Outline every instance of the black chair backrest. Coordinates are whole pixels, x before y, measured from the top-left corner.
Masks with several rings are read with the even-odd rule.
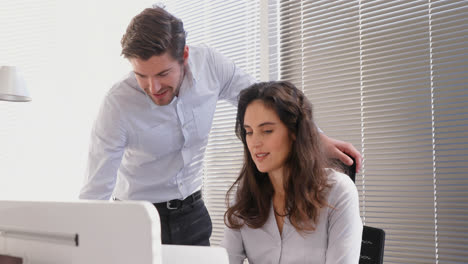
[[[361,248],[360,259],[359,264],[382,264],[384,255],[385,233],[383,229],[367,226],[363,226],[363,234]]]
[[[385,236],[385,232],[383,229],[367,226],[363,226],[363,234],[361,247],[360,258],[359,264],[382,264],[384,255]],[[356,169],[356,164],[354,158],[350,157],[353,159],[353,166],[348,166],[340,161],[336,160],[332,161],[333,166],[344,173],[350,176],[350,177],[355,183]]]

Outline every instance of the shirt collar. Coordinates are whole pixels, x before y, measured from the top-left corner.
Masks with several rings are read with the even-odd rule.
[[[190,76],[191,80],[193,80],[195,83],[197,80],[197,76],[201,76],[198,74],[198,70],[197,65],[195,65],[193,61],[189,55],[188,65],[184,68],[186,68],[186,76]]]
[[[192,87],[196,84],[196,77],[195,79],[196,73],[194,76],[192,69],[193,69],[191,66],[191,61],[189,61],[189,64],[184,67],[184,71],[185,71],[182,83],[180,88],[178,97],[183,97],[187,92]]]

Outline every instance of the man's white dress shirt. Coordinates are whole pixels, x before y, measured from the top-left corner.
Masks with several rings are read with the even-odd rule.
[[[281,236],[274,215],[273,207],[271,206],[269,218],[262,228],[254,229],[245,225],[239,229],[225,228],[223,241],[221,245],[226,248],[230,259],[230,264],[241,264],[247,257],[250,264],[268,264],[272,263],[297,264],[358,264],[359,261],[363,227],[359,213],[359,199],[357,189],[349,176],[327,168],[329,182],[333,184],[328,194],[327,201],[331,207],[325,207],[321,209],[318,222],[315,231],[306,234],[298,233],[286,216]]]
[[[106,96],[94,125],[92,132],[85,182],[80,194],[80,199],[109,199],[112,194],[119,199],[128,200],[146,200],[153,203],[185,198],[201,188],[203,159],[217,101],[223,98],[237,106],[237,98],[240,91],[256,81],[251,76],[235,66],[232,62],[213,50],[205,46],[191,46],[185,75],[178,96],[167,106],[157,106],[138,85],[134,73],[131,73],[121,81],[115,84]]]

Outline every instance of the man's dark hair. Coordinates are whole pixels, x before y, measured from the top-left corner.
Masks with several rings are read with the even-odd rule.
[[[126,32],[123,36],[121,41],[122,49],[122,54],[126,59],[135,58],[147,60],[153,56],[159,56],[167,52],[176,60],[182,63],[186,38],[186,33],[184,30],[182,21],[160,7],[146,9],[132,19],[126,30]]]

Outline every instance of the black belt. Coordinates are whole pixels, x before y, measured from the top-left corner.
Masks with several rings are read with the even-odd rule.
[[[176,210],[188,205],[189,205],[202,198],[202,194],[201,191],[197,191],[189,196],[183,200],[176,199],[165,202],[158,203],[154,203],[154,206],[159,209],[163,209]]]

